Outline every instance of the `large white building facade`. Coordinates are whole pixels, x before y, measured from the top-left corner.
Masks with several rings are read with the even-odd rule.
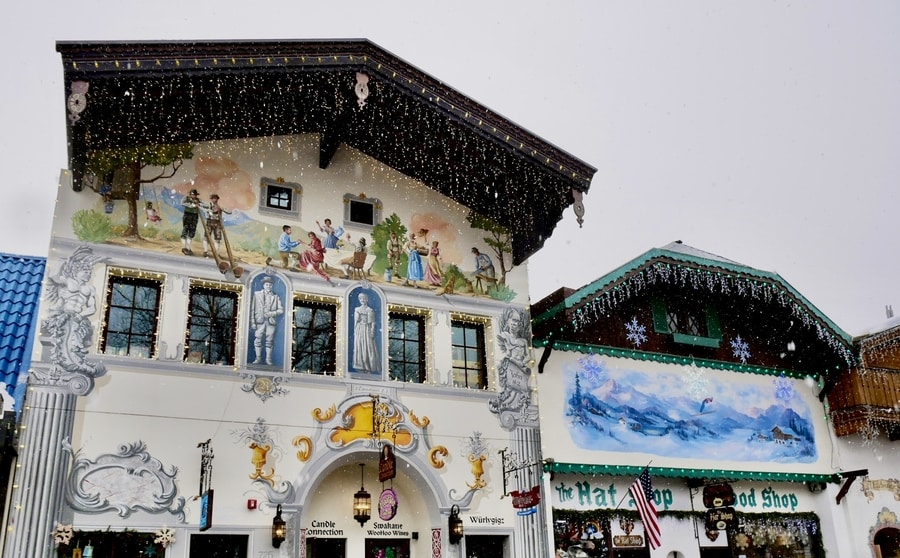
[[[271,43],[61,43],[68,119],[70,166],[61,177],[25,411],[4,556],[192,556],[547,557],[545,498],[517,498],[539,484],[541,462],[528,307],[527,257],[542,246],[568,205],[579,205],[595,170],[366,41],[299,41]]]

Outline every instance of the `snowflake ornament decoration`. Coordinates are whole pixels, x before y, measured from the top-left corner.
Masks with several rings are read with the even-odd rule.
[[[161,545],[165,548],[170,544],[174,544],[176,542],[175,535],[174,531],[165,526],[162,527],[162,528],[154,533],[155,537],[154,542]]]
[[[66,545],[70,544],[73,534],[73,526],[70,524],[68,525],[57,523],[55,528],[52,534],[53,538],[57,545]]]
[[[746,364],[751,355],[748,343],[742,339],[739,334],[735,339],[731,340],[730,344],[732,348],[733,356],[736,358],[740,359],[741,363]]]
[[[684,377],[684,381],[687,385],[687,389],[692,397],[699,398],[706,394],[709,381],[704,370],[693,363],[683,367],[685,372]]]
[[[579,359],[579,364],[582,368],[581,377],[586,384],[593,386],[597,386],[602,384],[606,375],[606,364],[595,355],[591,354]]]
[[[648,338],[646,334],[646,327],[643,325],[638,323],[636,317],[633,317],[631,321],[626,323],[625,327],[628,332],[626,336],[627,340],[634,344],[636,347],[640,347]]]
[[[773,380],[775,387],[775,397],[787,403],[794,397],[795,393],[792,382],[784,376],[784,372],[779,377]]]

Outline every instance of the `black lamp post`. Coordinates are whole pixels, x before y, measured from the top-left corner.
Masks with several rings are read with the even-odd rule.
[[[371,518],[371,497],[364,487],[363,476],[365,464],[360,462],[361,472],[361,489],[354,495],[353,506],[354,517],[362,526]]]
[[[449,542],[452,544],[459,544],[463,537],[464,533],[463,521],[459,517],[459,509],[458,505],[453,505],[451,508],[448,524],[449,532]]]
[[[281,544],[285,539],[286,533],[286,524],[282,517],[282,508],[280,504],[277,507],[275,518],[273,518],[272,531],[272,544],[274,548],[279,548]]]

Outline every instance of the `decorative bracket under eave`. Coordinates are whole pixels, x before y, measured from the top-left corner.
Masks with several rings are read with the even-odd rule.
[[[585,208],[582,201],[583,199],[583,192],[582,192],[574,188],[573,187],[572,192],[574,200],[573,209],[575,213],[579,228],[581,228],[584,221],[583,218],[585,212]]]
[[[868,476],[868,470],[864,469],[858,470],[845,472],[840,473],[840,476],[845,479],[844,483],[841,488],[836,497],[836,504],[840,505],[841,501],[847,493],[851,485],[856,478],[862,476]]]

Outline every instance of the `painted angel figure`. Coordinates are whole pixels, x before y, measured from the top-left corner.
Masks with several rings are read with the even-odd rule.
[[[501,320],[501,331],[496,338],[501,349],[506,355],[498,368],[498,378],[501,391],[497,396],[488,403],[492,412],[499,413],[506,411],[522,411],[531,403],[531,396],[529,383],[532,370],[528,367],[528,344],[525,328],[525,321],[524,312],[514,308],[508,308],[504,313]]]
[[[97,308],[95,287],[90,283],[93,267],[102,258],[95,256],[88,246],[80,246],[69,258],[65,260],[56,275],[48,276],[47,287],[47,301],[54,306],[49,315],[42,323],[42,327],[53,339],[51,358],[56,365],[68,371],[85,373],[94,376],[101,375],[102,365],[86,363],[86,355],[92,342],[93,328],[88,317],[94,314]]]

